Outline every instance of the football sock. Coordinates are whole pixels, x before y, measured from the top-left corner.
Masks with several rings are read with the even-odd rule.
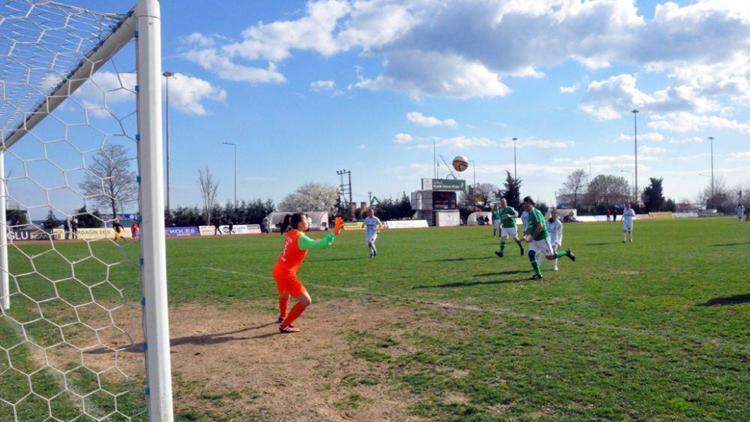
[[[500,251],[502,254],[505,248],[506,243],[505,241],[501,241],[500,246]]]
[[[531,262],[535,274],[541,276],[541,273],[539,268],[539,264],[535,260]]]
[[[281,318],[285,318],[287,314],[287,309],[289,300],[288,296],[287,298],[282,298],[280,297],[278,301],[279,307],[279,315]]]
[[[305,311],[306,307],[299,302],[294,305],[289,313],[281,324],[282,328],[290,325]]]
[[[568,252],[566,251],[559,251],[555,253],[556,258],[562,257],[564,257],[568,256]]]

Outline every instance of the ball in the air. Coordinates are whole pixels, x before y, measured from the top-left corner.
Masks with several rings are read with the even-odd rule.
[[[453,167],[456,171],[461,172],[465,171],[469,166],[469,164],[468,159],[464,156],[459,155],[454,158],[452,163]]]

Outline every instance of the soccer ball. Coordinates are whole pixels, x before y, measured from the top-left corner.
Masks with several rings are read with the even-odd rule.
[[[453,167],[456,171],[461,172],[465,171],[469,166],[469,164],[468,159],[464,156],[459,155],[454,158],[452,163]]]

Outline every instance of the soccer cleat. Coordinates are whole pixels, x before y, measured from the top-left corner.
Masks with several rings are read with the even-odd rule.
[[[495,253],[498,257],[502,258],[504,256],[503,252],[495,251]]]
[[[534,274],[528,279],[531,280],[539,280],[543,279],[543,276],[539,274]]]
[[[300,331],[299,329],[294,327],[290,325],[291,326],[283,327],[279,327],[279,332],[282,333],[296,333]]]
[[[558,271],[558,267],[556,265],[553,269],[553,271],[557,272]]]
[[[567,256],[573,261],[577,260],[575,255],[571,249],[567,249]]]

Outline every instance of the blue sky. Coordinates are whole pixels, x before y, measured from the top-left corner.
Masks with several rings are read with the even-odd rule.
[[[369,191],[381,198],[419,189],[419,178],[432,176],[432,141],[438,144],[438,153],[450,158],[461,153],[474,161],[477,181],[501,184],[506,170],[513,168],[512,137],[519,137],[518,172],[524,183],[523,192],[550,202],[569,172],[578,168],[633,178],[632,107],[639,107],[639,184],[643,187],[649,177],[663,177],[667,197],[695,200],[709,179],[708,136],[715,136],[715,171],[730,187],[750,185],[750,81],[750,8],[741,1],[650,1],[608,0],[584,2],[578,0],[438,1],[273,1],[235,2],[163,0],[162,5],[164,69],[178,73],[172,84],[172,205],[198,205],[197,168],[208,165],[221,181],[219,197],[223,202],[232,198],[232,151],[223,141],[238,143],[238,198],[280,198],[305,182],[338,183],[337,169],[351,169],[355,201],[366,200]],[[70,3],[105,11],[124,11],[122,0],[77,0]],[[462,175],[471,183],[472,168]]]

